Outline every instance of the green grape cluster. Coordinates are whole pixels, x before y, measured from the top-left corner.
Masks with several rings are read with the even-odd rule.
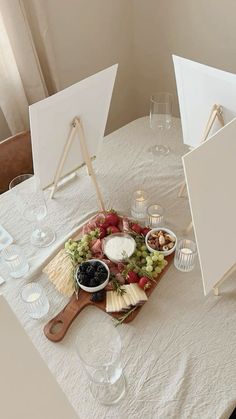
[[[75,264],[79,264],[87,260],[91,259],[92,255],[91,251],[90,250],[90,244],[93,239],[97,238],[99,234],[97,230],[94,230],[89,233],[84,235],[80,240],[76,241],[69,239],[65,244],[65,249],[72,259],[74,263]]]
[[[131,258],[129,258],[127,266],[127,271],[133,270],[135,272],[140,276],[146,276],[151,279],[155,280],[167,264],[168,262],[164,259],[164,255],[158,251],[155,251],[151,253],[148,250],[145,244],[137,243],[136,251],[134,253]]]

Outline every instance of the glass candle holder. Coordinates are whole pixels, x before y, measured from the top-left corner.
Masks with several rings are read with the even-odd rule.
[[[148,197],[147,193],[143,190],[138,190],[134,192],[131,205],[131,214],[134,218],[139,219],[144,219],[146,215],[146,213],[148,202]]]
[[[197,252],[197,248],[196,243],[188,239],[183,239],[178,242],[175,254],[174,263],[175,267],[179,270],[183,272],[189,272],[193,270],[194,269]]]
[[[163,207],[158,204],[151,204],[147,209],[147,225],[151,227],[149,228],[154,228],[158,227],[163,226],[164,222],[164,211]]]
[[[20,247],[16,245],[9,245],[4,249],[2,250],[1,255],[4,261],[8,268],[10,275],[14,278],[20,278],[24,276],[29,270],[29,265]]]
[[[47,297],[41,285],[37,283],[29,283],[23,287],[21,294],[22,299],[25,304],[29,316],[35,319],[39,319],[47,314],[49,310],[49,302]]]

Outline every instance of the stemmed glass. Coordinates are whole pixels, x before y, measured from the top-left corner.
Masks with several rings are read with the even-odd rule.
[[[46,247],[50,245],[55,239],[55,234],[51,228],[42,224],[42,220],[46,217],[47,213],[47,209],[42,190],[41,190],[39,178],[37,176],[30,174],[23,174],[13,179],[10,183],[9,188],[14,194],[16,198],[16,204],[21,213],[26,220],[35,224],[35,227],[31,235],[31,242],[34,246],[39,247]]]
[[[159,131],[163,132],[170,129],[172,120],[172,113],[173,95],[164,91],[163,93],[158,93],[151,96],[150,103],[150,126],[153,131]],[[166,155],[170,152],[170,148],[166,145],[158,144],[150,148],[150,151],[155,155]]]
[[[88,323],[78,331],[76,346],[76,350],[89,379],[90,391],[95,399],[102,404],[109,405],[116,403],[124,396],[126,387],[124,377],[122,373],[122,369],[120,356],[121,350],[121,342],[119,334],[112,323],[103,321],[101,322],[95,321]]]

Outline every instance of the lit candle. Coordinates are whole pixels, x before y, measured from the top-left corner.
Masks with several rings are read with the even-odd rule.
[[[177,269],[183,272],[189,272],[194,269],[197,250],[196,244],[192,241],[188,239],[181,239],[177,245],[177,246],[175,254],[174,264]]]
[[[181,254],[181,263],[184,265],[188,266],[190,261],[190,259],[193,253],[191,249],[187,248],[183,248],[180,250]]]
[[[33,302],[37,300],[40,296],[40,293],[38,292],[33,292],[27,296],[27,302]]]
[[[134,192],[132,204],[131,213],[134,217],[140,218],[141,217],[145,217],[147,206],[148,201],[147,196],[147,194],[142,190],[138,190]]]

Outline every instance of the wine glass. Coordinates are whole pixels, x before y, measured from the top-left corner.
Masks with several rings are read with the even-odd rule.
[[[126,388],[124,376],[123,376],[120,356],[121,350],[121,342],[120,337],[114,325],[109,321],[91,321],[90,323],[86,323],[78,332],[76,343],[76,350],[89,379],[90,391],[95,399],[102,404],[109,405],[115,404],[124,396]]]
[[[42,220],[46,217],[47,213],[47,209],[42,190],[41,190],[39,178],[37,176],[30,174],[23,174],[13,179],[10,183],[9,188],[14,194],[16,198],[16,204],[24,218],[28,221],[34,223],[35,227],[31,235],[31,242],[34,246],[39,247],[46,247],[50,245],[55,239],[55,234],[51,228],[42,224]]]
[[[164,91],[163,93],[159,93],[151,95],[150,104],[150,126],[153,131],[156,132],[159,130],[163,135],[163,132],[170,129],[172,120],[172,113],[173,95]],[[166,155],[170,152],[170,148],[166,145],[158,144],[150,148],[150,151],[155,155]]]

